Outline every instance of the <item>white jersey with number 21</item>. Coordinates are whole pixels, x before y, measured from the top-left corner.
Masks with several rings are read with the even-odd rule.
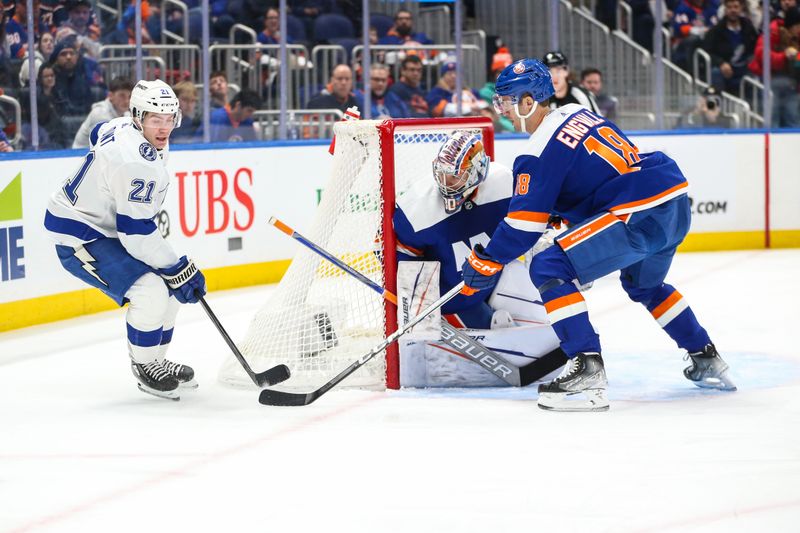
[[[129,117],[120,117],[102,125],[94,141],[79,167],[50,198],[45,225],[58,244],[76,247],[99,238],[118,238],[131,256],[154,268],[165,268],[178,263],[178,257],[161,235],[154,220],[161,209],[169,184],[169,175],[166,168],[167,148],[160,153],[145,138]]]

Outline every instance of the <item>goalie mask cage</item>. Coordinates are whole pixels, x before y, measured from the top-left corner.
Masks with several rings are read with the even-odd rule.
[[[396,295],[396,245],[392,221],[396,199],[421,179],[432,181],[432,162],[442,144],[455,131],[468,129],[481,137],[487,154],[494,160],[493,126],[490,119],[465,117],[448,119],[399,119],[379,121],[343,121],[334,126],[336,139],[331,175],[325,187],[310,228],[296,227],[301,234]],[[324,383],[397,329],[397,312],[394,305],[383,300],[378,294],[315,253],[298,243],[297,252],[286,273],[266,303],[255,315],[239,348],[255,372],[283,363],[289,366],[292,376],[280,389],[307,389]],[[398,343],[393,343],[382,357],[376,357],[343,382],[343,386],[375,389],[400,388]],[[236,361],[231,356],[219,370],[222,383],[239,386],[253,385]]]

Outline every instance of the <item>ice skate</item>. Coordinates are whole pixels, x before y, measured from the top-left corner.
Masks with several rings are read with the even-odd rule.
[[[178,379],[166,369],[161,361],[154,361],[146,363],[139,363],[132,361],[131,367],[134,375],[137,379],[139,389],[146,393],[159,397],[176,401],[180,399],[177,391],[180,383]]]
[[[179,387],[182,389],[195,389],[199,386],[194,377],[194,371],[192,367],[174,362],[164,359],[162,363],[167,372],[177,379],[179,383]]]
[[[701,352],[687,353],[684,359],[687,360],[691,359],[692,365],[684,369],[684,376],[699,387],[730,391],[737,391],[736,387],[730,379],[728,373],[729,366],[720,356],[713,344],[708,344]]]
[[[566,364],[561,374],[554,381],[539,386],[539,395],[538,406],[543,409],[557,411],[604,411],[609,409],[609,404],[605,394],[607,380],[601,355],[595,352],[579,353]]]

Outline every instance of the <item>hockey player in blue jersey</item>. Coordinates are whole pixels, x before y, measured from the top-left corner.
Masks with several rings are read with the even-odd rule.
[[[74,276],[102,291],[119,305],[129,304],[126,316],[127,337],[132,370],[142,391],[161,397],[178,400],[178,388],[195,388],[194,371],[189,366],[171,362],[164,357],[172,337],[179,303],[195,303],[205,292],[205,277],[187,256],[179,257],[159,232],[153,219],[160,211],[169,183],[166,161],[170,134],[181,122],[178,98],[165,82],[157,81],[138,81],[131,94],[130,105],[131,117],[122,117],[97,125],[92,132],[90,149],[77,169],[49,199],[44,225],[56,243],[56,252],[64,268]]]
[[[397,260],[426,260],[440,262],[440,290],[444,293],[461,281],[460,265],[476,243],[488,243],[490,236],[507,212],[513,189],[513,178],[509,168],[490,161],[478,136],[466,131],[458,131],[441,146],[433,163],[433,180],[420,181],[398,199],[393,221],[397,242]],[[494,325],[510,323],[511,319],[507,312],[493,310],[487,302],[491,291],[475,296],[459,295],[443,306],[443,315],[453,326],[480,329],[490,329],[494,318]]]
[[[692,364],[683,371],[686,377],[698,386],[728,390],[736,390],[727,375],[728,365],[723,361],[680,292],[664,282],[676,249],[688,232],[691,218],[687,191],[688,183],[675,162],[661,152],[641,153],[615,124],[574,103],[551,111],[547,102],[555,93],[548,69],[536,59],[524,59],[510,65],[497,77],[495,103],[497,111],[513,121],[516,130],[532,134],[513,165],[515,188],[508,212],[485,247],[478,243],[462,267],[466,292],[491,291],[505,265],[530,249],[544,232],[550,215],[557,215],[572,224],[571,229],[556,239],[556,244],[533,257],[530,274],[543,299],[550,320],[570,361],[556,380],[539,388],[539,407],[554,410],[608,410],[605,393],[607,382],[599,339],[590,322],[586,303],[575,282],[584,284],[619,270],[623,288],[632,300],[643,304],[665,331],[688,355]]]

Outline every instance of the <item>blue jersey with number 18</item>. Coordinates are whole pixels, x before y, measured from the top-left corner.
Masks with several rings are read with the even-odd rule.
[[[96,127],[92,134],[92,143],[90,149],[76,168],[50,198],[45,217],[45,226],[56,243],[74,247],[103,238],[118,238],[131,256],[156,269],[170,267],[178,262],[178,257],[161,235],[153,219],[160,212],[169,184],[169,176],[165,165],[166,149],[160,153],[146,139],[130,117],[120,117]]]
[[[610,212],[624,221],[634,212],[653,207],[687,192],[688,183],[675,162],[661,152],[641,153],[616,125],[576,104],[570,104],[548,113],[514,162],[514,191],[507,214],[494,233],[486,251],[492,258],[502,263],[507,263],[523,254],[533,246],[544,231],[550,214],[558,215],[571,223],[577,223],[604,212]]]

